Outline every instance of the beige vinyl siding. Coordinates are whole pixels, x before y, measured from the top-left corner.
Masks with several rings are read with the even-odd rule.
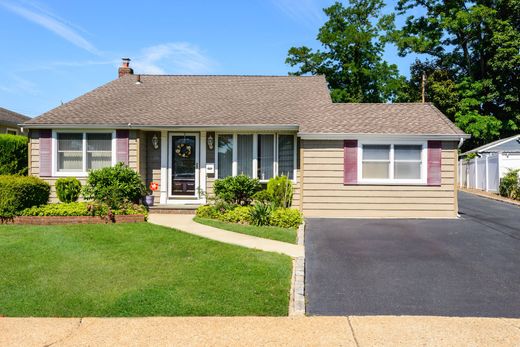
[[[441,186],[408,185],[404,186],[392,185],[343,185],[343,141],[334,141],[303,140],[303,212],[306,217],[347,217],[351,218],[376,217],[429,218],[441,217],[452,218],[457,215],[455,186],[456,174],[457,146],[455,142],[442,142]]]
[[[128,160],[129,160],[128,165],[131,168],[139,172],[139,155],[138,151],[139,147],[139,140],[138,131],[132,130],[129,133],[129,139]]]
[[[39,176],[40,170],[39,171],[40,165],[40,160],[39,153],[40,155],[39,140],[39,131],[31,131],[29,135],[29,152],[28,169],[29,175],[35,176]]]

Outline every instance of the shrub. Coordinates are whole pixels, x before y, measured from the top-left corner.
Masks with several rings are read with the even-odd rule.
[[[249,224],[251,221],[251,211],[252,207],[250,206],[239,206],[232,210],[230,210],[225,213],[218,216],[218,220],[219,219],[223,221],[232,223]]]
[[[137,203],[145,196],[146,190],[139,174],[135,171],[122,163],[118,163],[113,167],[108,167],[96,170],[90,171],[88,177],[87,182],[83,189],[83,194],[86,199],[91,199],[106,204],[113,209],[117,209],[123,204],[128,202]]]
[[[24,136],[14,135],[0,135],[0,175],[26,175],[28,170],[28,138]]]
[[[110,210],[107,205],[83,202],[72,202],[70,203],[48,204],[39,206],[35,206],[23,210],[20,214],[24,216],[101,216],[103,217],[111,214],[116,215],[145,214],[146,216],[146,211],[143,206],[139,206],[129,205],[117,210]]]
[[[253,206],[250,213],[251,223],[252,224],[258,226],[262,226],[269,225],[270,223],[271,214],[272,210],[272,206],[268,204],[262,203],[258,203],[254,205]]]
[[[505,176],[501,179],[500,183],[499,190],[500,195],[510,198],[515,199],[520,199],[520,192],[519,173],[520,169],[513,170],[509,169]]]
[[[253,195],[261,189],[261,186],[258,179],[253,179],[243,175],[239,175],[234,177],[230,176],[223,179],[219,179],[214,182],[214,192],[217,198],[226,202],[243,206],[247,206],[250,205],[253,199]]]
[[[293,193],[292,182],[285,176],[280,176],[272,178],[268,181],[266,192],[267,196],[270,197],[271,201],[275,207],[290,207],[292,203]]]
[[[11,218],[19,213],[26,208],[37,205],[46,204],[49,198],[50,192],[50,185],[44,181],[38,178],[30,176],[0,176],[0,218]]]
[[[218,213],[214,206],[208,205],[202,205],[204,206],[199,206],[196,211],[196,215],[197,217],[206,218],[217,218],[218,214]]]
[[[270,204],[272,200],[272,197],[267,190],[266,191],[265,189],[258,192],[253,195],[253,200],[256,202]]]
[[[270,225],[285,228],[290,228],[294,229],[298,227],[303,221],[303,217],[300,211],[292,208],[280,208],[273,211],[271,215],[270,221]]]
[[[81,184],[79,180],[73,177],[66,178],[61,178],[56,181],[55,185],[56,191],[58,198],[61,202],[68,203],[74,202],[78,199],[81,192]]]

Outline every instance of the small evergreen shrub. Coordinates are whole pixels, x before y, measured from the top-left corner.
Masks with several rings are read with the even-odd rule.
[[[252,206],[239,206],[234,209],[230,210],[225,213],[218,216],[218,220],[219,219],[223,221],[232,223],[249,224],[251,221],[251,212]]]
[[[26,175],[28,171],[28,138],[24,136],[14,135],[2,135],[0,137],[0,175]]]
[[[74,202],[78,199],[81,192],[82,185],[79,180],[73,177],[69,177],[65,178],[61,178],[56,181],[55,185],[56,191],[58,198],[61,202],[68,203]]]
[[[254,205],[253,206],[250,213],[251,223],[252,225],[261,226],[266,226],[270,224],[270,220],[272,211],[272,206],[268,204],[262,203],[258,203]]]
[[[272,197],[270,193],[266,190],[264,189],[254,194],[253,199],[255,202],[268,204],[272,201]]]
[[[38,178],[30,176],[0,176],[0,219],[7,218],[11,218],[17,215],[24,209],[34,206],[46,204],[49,198],[50,192],[50,185],[44,181]]]
[[[513,199],[520,199],[520,192],[519,173],[520,169],[515,170],[509,169],[505,176],[501,179],[499,188],[499,192],[501,196],[507,197]]]
[[[242,206],[247,206],[251,204],[253,200],[253,195],[262,189],[258,179],[254,179],[244,175],[239,175],[234,177],[230,176],[223,179],[217,179],[214,183],[214,192],[217,199],[225,201],[225,202]]]
[[[292,208],[278,208],[272,212],[270,219],[270,225],[285,228],[289,228],[296,229],[303,221],[303,217],[300,211]]]
[[[126,203],[139,203],[146,193],[146,189],[139,174],[135,171],[122,163],[119,163],[114,166],[91,171],[89,173],[86,184],[83,188],[83,194],[86,199],[90,199],[107,205],[112,209],[117,209],[122,205]]]
[[[218,215],[218,213],[214,206],[210,205],[202,205],[204,206],[199,206],[196,211],[196,216],[202,218],[207,218],[216,219]]]
[[[292,181],[285,176],[279,176],[272,178],[268,181],[266,191],[266,196],[270,197],[271,201],[275,207],[284,207],[282,208],[291,207],[292,203],[293,194]]]

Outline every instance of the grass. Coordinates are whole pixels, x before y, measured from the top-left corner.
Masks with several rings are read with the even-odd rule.
[[[297,230],[270,226],[261,226],[245,225],[241,224],[224,222],[217,220],[205,218],[195,217],[194,221],[205,225],[217,228],[239,233],[260,237],[295,244],[297,243]]]
[[[132,224],[43,226],[0,225],[0,316],[82,317],[89,316],[206,316],[223,315],[227,316],[248,315],[273,316],[287,315],[291,272],[291,260],[288,256],[248,249],[201,238],[175,230],[146,223]]]

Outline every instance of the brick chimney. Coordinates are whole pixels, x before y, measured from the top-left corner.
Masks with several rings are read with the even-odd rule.
[[[119,78],[125,75],[132,75],[133,73],[133,69],[129,67],[130,61],[130,59],[128,58],[122,58],[122,65],[119,67],[118,72],[118,76]]]

